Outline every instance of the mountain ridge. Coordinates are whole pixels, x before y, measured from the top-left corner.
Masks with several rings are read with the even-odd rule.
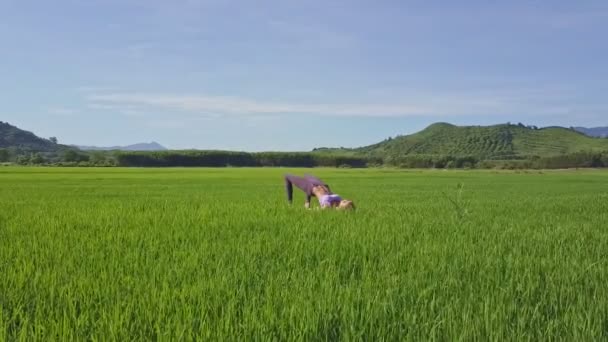
[[[16,151],[29,152],[54,152],[63,149],[69,148],[68,146],[62,145],[47,139],[41,138],[29,131],[24,130],[5,122],[0,121],[0,148],[12,149]]]
[[[154,141],[153,141],[149,143],[138,143],[125,146],[118,146],[104,147],[94,146],[74,145],[70,145],[85,151],[110,151],[114,150],[127,151],[165,151],[169,149]]]
[[[489,159],[518,159],[539,156],[551,156],[585,151],[592,152],[608,151],[608,139],[590,137],[573,129],[555,126],[541,128],[519,124],[502,124],[487,126],[458,126],[443,122],[439,122],[430,125],[421,131],[412,134],[388,138],[378,143],[353,149],[339,149],[323,148],[313,150],[320,152],[341,152],[356,155],[395,158],[412,155],[444,155],[473,156]]]
[[[344,156],[372,157],[386,159],[417,155],[435,155],[474,156],[481,159],[517,159],[552,156],[582,152],[608,152],[608,139],[589,137],[575,128],[553,127],[540,128],[521,124],[501,124],[489,126],[459,126],[439,121],[414,134],[392,137],[378,143],[357,148],[318,148],[311,151],[315,153],[336,152]],[[47,139],[41,138],[30,132],[0,121],[0,149],[8,149],[15,155],[37,152],[54,153],[76,148],[75,147],[58,144],[54,138]],[[165,147],[155,142],[124,146],[105,147],[79,146],[86,151],[105,150],[139,151],[146,152],[167,150]]]
[[[574,127],[574,129],[582,133],[592,137],[607,138],[608,138],[608,127],[593,127],[589,128],[583,127]]]

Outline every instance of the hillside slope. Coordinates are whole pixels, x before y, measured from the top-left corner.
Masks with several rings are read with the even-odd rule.
[[[27,150],[45,152],[57,150],[57,145],[49,140],[40,138],[33,133],[21,129],[11,125],[8,123],[0,121],[0,148],[17,148]]]
[[[23,130],[4,122],[0,122],[0,148],[9,148],[22,151],[49,152],[53,152],[63,148],[63,145],[56,144],[46,139],[41,138],[30,132]]]
[[[420,132],[411,135],[388,139],[380,143],[352,150],[355,152],[367,155],[380,156],[384,157],[389,156],[395,157],[407,155],[467,155],[491,158],[509,159],[530,156],[547,156],[584,151],[608,151],[608,139],[593,138],[569,129],[558,127],[536,129],[515,125],[475,126],[456,126],[445,123],[438,123],[432,125]]]

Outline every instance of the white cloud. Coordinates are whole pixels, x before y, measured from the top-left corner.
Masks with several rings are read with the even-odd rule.
[[[558,103],[546,103],[546,94],[525,91],[521,93],[509,93],[497,94],[487,93],[465,94],[421,94],[397,97],[403,99],[401,103],[346,103],[342,104],[302,103],[257,100],[226,96],[134,93],[104,93],[92,94],[87,97],[89,108],[109,109],[125,113],[168,112],[175,114],[181,112],[214,118],[225,116],[247,116],[252,117],[305,114],[340,117],[425,117],[448,116],[481,115],[485,116],[521,113],[528,113],[536,115],[558,115],[570,112],[569,107]]]
[[[109,106],[136,108],[153,108],[166,110],[211,113],[227,115],[268,114],[315,114],[329,116],[409,116],[429,114],[427,108],[407,105],[345,104],[306,104],[282,102],[262,101],[233,97],[198,95],[144,94],[139,93],[127,94],[114,93],[92,95],[88,97],[91,105],[100,107]]]
[[[47,111],[50,114],[56,116],[73,116],[77,114],[77,110],[71,108],[59,107],[55,107],[51,108],[48,108]]]

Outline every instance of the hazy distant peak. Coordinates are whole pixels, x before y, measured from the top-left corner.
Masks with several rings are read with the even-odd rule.
[[[580,132],[589,136],[596,137],[604,138],[608,138],[608,127],[596,127],[592,128],[578,127],[574,127],[574,129]]]
[[[99,147],[97,146],[75,146],[82,150],[111,150],[134,151],[163,151],[168,149],[158,143],[153,141],[149,143],[138,143],[130,145],[124,146]]]

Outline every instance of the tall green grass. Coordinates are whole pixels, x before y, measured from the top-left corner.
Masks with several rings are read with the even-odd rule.
[[[357,212],[308,211],[303,208],[304,196],[298,193],[293,208],[286,205],[282,176],[284,172],[302,173],[306,170],[262,169],[92,169],[0,168],[0,340],[399,340],[604,340],[608,338],[608,173],[599,171],[519,173],[317,169],[314,173],[330,183],[333,190],[356,201]]]

